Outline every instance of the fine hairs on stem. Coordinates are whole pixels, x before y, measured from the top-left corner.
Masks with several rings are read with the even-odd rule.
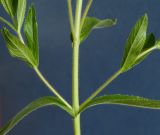
[[[84,5],[84,0],[76,0],[75,12],[73,14],[73,6],[71,0],[67,0],[70,26],[70,30],[72,49],[72,104],[69,103],[49,82],[39,70],[39,52],[38,25],[35,7],[32,3],[27,10],[27,0],[0,0],[1,5],[12,21],[11,22],[0,16],[0,20],[4,25],[1,31],[3,37],[5,42],[6,42],[6,46],[11,57],[17,58],[22,61],[26,63],[29,67],[33,69],[38,77],[53,94],[54,95],[49,96],[45,96],[35,100],[30,103],[19,112],[5,125],[0,128],[0,135],[5,135],[9,133],[22,119],[34,111],[40,108],[47,106],[56,106],[62,109],[71,116],[73,123],[74,135],[81,135],[81,115],[83,111],[89,108],[102,104],[123,105],[133,107],[143,108],[154,109],[160,110],[160,100],[155,100],[141,97],[137,96],[132,96],[120,94],[114,94],[99,96],[100,93],[120,75],[127,72],[145,59],[154,51],[160,49],[160,40],[155,38],[154,34],[147,31],[148,25],[148,17],[146,13],[141,17],[140,17],[136,23],[133,27],[127,39],[122,60],[120,67],[116,73],[109,78],[100,86],[84,101],[80,105],[79,88],[79,66],[80,52],[81,43],[85,41],[90,34],[94,29],[107,28],[115,26],[117,23],[117,19],[112,19],[108,18],[104,19],[100,19],[95,17],[89,17],[88,13],[94,0],[87,0],[84,10],[82,10]],[[12,31],[8,30],[11,29]]]

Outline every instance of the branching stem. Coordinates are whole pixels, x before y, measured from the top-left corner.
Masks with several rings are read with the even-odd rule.
[[[50,89],[52,93],[53,92],[63,103],[71,109],[72,109],[72,108],[66,100],[56,91],[53,87],[45,78],[39,70],[38,68],[34,68],[35,72],[36,72],[40,79],[49,89],[49,91]]]
[[[45,78],[36,66],[34,69],[40,79],[41,81],[42,79],[42,82],[50,89],[48,90],[52,90],[50,91],[57,96],[66,106],[72,110],[72,108],[70,104],[56,91],[53,87]],[[23,38],[20,32],[17,32],[17,34],[19,38],[21,41],[21,42],[25,43],[24,42]]]
[[[92,94],[89,98],[86,99],[88,100],[86,100],[81,104],[79,112],[94,98],[101,92],[103,91],[105,87],[106,87],[114,80],[121,74],[121,70],[119,70],[107,80]],[[79,114],[78,112],[77,114]]]

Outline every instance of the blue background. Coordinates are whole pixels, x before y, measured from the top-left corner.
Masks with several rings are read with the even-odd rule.
[[[117,18],[118,22],[117,26],[107,29],[92,32],[89,38],[81,45],[80,54],[80,92],[81,102],[83,101],[112,74],[118,70],[123,53],[124,45],[128,35],[132,27],[140,16],[147,12],[149,16],[149,32],[154,32],[157,38],[160,37],[160,0],[94,0],[92,7],[90,11],[90,16],[95,16],[99,18]],[[39,28],[40,56],[40,70],[68,101],[71,102],[71,72],[72,50],[69,38],[69,27],[67,9],[67,2],[63,0],[29,0],[29,3],[34,2],[36,6],[38,16]],[[105,106],[99,106],[88,110],[83,113],[81,119],[82,123],[82,135],[160,135],[160,111],[143,109],[132,108],[109,105]],[[8,54],[2,36],[0,36],[0,91],[1,115],[3,124],[11,118],[26,105],[33,100],[39,97],[51,94],[45,86],[40,81],[32,69],[31,69],[22,62],[12,58]],[[102,94],[118,93],[143,96],[154,99],[160,99],[160,52],[156,51],[149,56],[143,63],[137,66],[132,70],[122,75],[111,84]],[[46,107],[35,112],[28,116],[9,133],[9,135],[73,135],[72,121],[68,115],[58,108]],[[7,17],[1,6],[0,11],[1,16]]]

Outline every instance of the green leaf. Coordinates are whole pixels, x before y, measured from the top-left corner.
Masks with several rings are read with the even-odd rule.
[[[36,16],[36,12],[34,6],[32,5],[29,9],[28,14],[25,21],[24,27],[24,31],[26,38],[28,47],[29,47],[32,52],[34,57],[35,57],[37,64],[38,66],[39,60],[39,53],[38,38],[38,26]]]
[[[134,63],[134,65],[132,67],[136,65],[137,64],[138,64],[144,60],[152,51],[156,49],[155,43],[156,43],[155,37],[154,34],[152,34],[152,33],[147,36],[147,37],[144,45],[141,52]]]
[[[96,98],[89,102],[87,105],[80,109],[80,113],[81,112],[90,107],[102,104],[111,104],[127,106],[142,108],[155,109],[160,110],[160,100],[153,100],[146,98],[135,96],[122,95],[116,94],[118,95],[107,95],[99,97]]]
[[[16,37],[9,32],[6,28],[3,28],[2,33],[7,45],[7,47],[11,56],[14,57],[18,58],[24,61],[30,65],[32,67],[37,67],[37,65],[35,64],[37,64],[34,58],[30,49],[25,45]]]
[[[16,32],[16,29],[12,24],[2,17],[0,17],[0,22],[1,22],[9,26],[12,30]]]
[[[0,129],[0,133],[1,135],[5,135],[13,128],[23,119],[28,115],[34,111],[38,109],[46,106],[50,106],[54,105],[59,107],[67,112],[72,115],[72,111],[66,106],[58,99],[54,97],[44,97],[40,98],[34,101],[28,105],[22,110],[12,119],[5,125]]]
[[[21,27],[22,27],[25,15],[26,7],[26,0],[18,0],[18,3],[17,14],[18,28],[19,33],[21,29]]]
[[[1,0],[1,4],[2,4],[6,12],[7,12],[13,19],[15,15],[17,10],[17,4],[18,0]]]
[[[92,17],[86,17],[85,21],[82,28],[80,38],[82,43],[86,38],[87,38],[93,29],[106,28],[116,25],[117,21],[116,19],[106,19],[102,20]]]
[[[125,72],[131,68],[134,64],[137,57],[141,52],[145,43],[146,39],[146,35],[148,24],[148,18],[146,13],[145,15],[140,18],[132,30],[128,38],[125,48],[125,50],[121,66],[122,72]]]

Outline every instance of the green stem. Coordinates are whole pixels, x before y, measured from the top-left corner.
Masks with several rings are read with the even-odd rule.
[[[151,52],[156,49],[157,49],[157,46],[154,46],[150,48],[141,53],[136,59],[138,60],[139,58],[143,57],[147,54]]]
[[[38,68],[34,68],[35,71],[41,80],[49,89],[49,91],[50,89],[52,93],[53,92],[63,103],[71,109],[72,109],[72,108],[68,102],[57,92],[45,78],[39,70]]]
[[[75,112],[79,110],[79,72],[78,74],[79,70],[79,47],[78,45],[74,45],[73,50],[73,63],[72,67],[73,65],[72,74],[72,94],[73,98],[72,96],[73,102],[73,107]]]
[[[80,114],[76,116],[73,121],[74,125],[74,135],[81,135],[80,122]]]
[[[17,34],[22,43],[25,44],[25,43],[22,36],[20,32],[17,32]]]
[[[80,36],[80,29],[81,19],[82,5],[83,1],[82,0],[78,0],[76,1],[76,5],[75,22],[74,34],[73,49],[73,56],[72,73],[72,102],[73,108],[75,115],[79,110],[79,52]],[[81,135],[80,120],[80,113],[79,115],[74,117],[73,123],[74,127],[74,135]]]
[[[79,44],[80,43],[76,42],[75,43],[73,46],[73,63],[72,67],[73,65],[72,70],[72,98],[73,102],[72,100],[73,109],[75,113],[76,114],[79,110]],[[80,115],[76,117],[75,117],[73,121],[75,122],[73,122],[74,126],[74,131],[75,135],[79,135],[81,134],[80,131]]]
[[[113,75],[99,87],[89,98],[86,99],[88,100],[86,100],[82,103],[80,107],[79,112],[81,112],[81,111],[86,105],[87,104],[101,92],[103,91],[105,87],[106,87],[114,80],[121,74],[121,70],[119,70]],[[77,115],[79,114],[78,112]]]
[[[52,93],[53,92],[65,105],[71,109],[72,109],[71,105],[55,90],[52,86],[45,78],[36,66],[34,69],[37,74],[42,81],[49,89],[49,91],[50,89]],[[22,36],[20,32],[17,32],[17,34],[19,38],[21,41],[22,42],[25,44],[25,43]]]
[[[92,4],[93,0],[88,0],[88,2],[83,14],[81,21],[81,30],[82,28],[84,23],[87,15]]]
[[[71,31],[73,36],[74,36],[74,25],[73,18],[73,14],[72,11],[73,13],[72,8],[72,2],[71,1],[73,0],[68,0],[68,10],[70,22]]]

